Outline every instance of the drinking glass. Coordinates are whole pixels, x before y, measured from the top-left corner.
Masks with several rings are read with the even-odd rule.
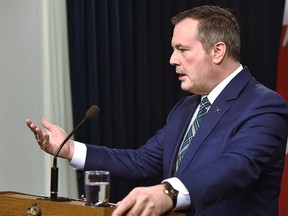
[[[109,171],[97,170],[93,171],[86,171],[85,174],[85,179],[84,184],[85,182],[84,190],[85,188],[86,205],[99,206],[104,206],[109,204],[110,186],[110,175]]]

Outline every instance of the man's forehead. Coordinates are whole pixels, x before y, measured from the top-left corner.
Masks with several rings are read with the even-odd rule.
[[[173,47],[184,47],[189,45],[191,41],[192,40],[196,39],[197,26],[197,22],[194,21],[196,20],[189,19],[187,22],[184,20],[177,24],[174,29],[173,34],[171,41],[172,48]]]

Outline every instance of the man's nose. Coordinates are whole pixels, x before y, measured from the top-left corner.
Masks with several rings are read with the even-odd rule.
[[[177,57],[175,51],[175,49],[171,55],[169,62],[171,65],[175,66],[179,65],[179,60],[178,62]]]

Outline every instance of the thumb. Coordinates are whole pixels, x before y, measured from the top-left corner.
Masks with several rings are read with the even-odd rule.
[[[44,127],[49,130],[51,130],[54,125],[55,124],[53,124],[45,118],[44,119],[43,117],[41,122]]]

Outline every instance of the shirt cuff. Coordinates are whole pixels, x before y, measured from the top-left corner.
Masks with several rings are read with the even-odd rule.
[[[80,142],[74,141],[74,153],[72,158],[70,162],[70,165],[76,169],[79,170],[83,170],[84,168],[85,163],[86,159],[87,147],[86,145]]]
[[[179,192],[177,198],[177,202],[176,207],[172,210],[181,210],[189,208],[191,206],[191,202],[189,193],[187,189],[183,183],[177,178],[175,177],[171,177],[173,178],[166,179],[161,182],[169,182],[172,186],[173,188]]]

